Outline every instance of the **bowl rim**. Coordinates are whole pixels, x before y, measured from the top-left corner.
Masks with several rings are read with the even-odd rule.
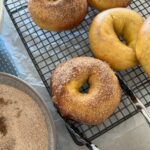
[[[5,78],[5,76],[11,79],[15,80],[19,82],[30,89],[30,91],[36,95],[42,104],[44,108],[46,113],[47,113],[47,117],[48,116],[51,123],[51,129],[53,133],[52,135],[52,139],[51,139],[53,143],[53,145],[50,150],[56,150],[56,129],[53,119],[51,112],[48,108],[45,101],[44,100],[36,90],[30,85],[25,81],[21,79],[20,78],[10,74],[2,72],[0,72],[0,76],[4,76]]]

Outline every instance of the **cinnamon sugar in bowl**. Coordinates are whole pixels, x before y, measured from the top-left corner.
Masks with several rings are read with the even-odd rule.
[[[4,73],[0,73],[0,150],[10,149],[13,150],[18,150],[22,149],[25,150],[55,150],[56,148],[56,144],[55,129],[53,121],[50,113],[41,97],[27,84],[21,80],[13,76]]]

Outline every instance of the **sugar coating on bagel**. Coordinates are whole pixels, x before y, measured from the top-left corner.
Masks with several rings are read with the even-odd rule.
[[[138,38],[136,48],[136,53],[138,60],[145,71],[150,77],[150,16],[144,23],[138,35]]]
[[[32,18],[37,25],[44,29],[52,31],[61,31],[71,29],[76,26],[80,24],[86,16],[87,12],[88,5],[87,0],[29,0],[28,5],[29,11]]]
[[[119,86],[118,80],[111,68],[106,63],[94,58],[88,57],[77,57],[65,62],[65,63],[58,65],[56,69],[53,73],[51,79],[51,90],[53,101],[63,117],[87,124],[92,125],[98,124],[104,121],[114,112],[120,101],[121,93],[120,84]],[[87,80],[90,86],[88,93],[80,93],[80,89],[83,84]]]
[[[88,0],[89,4],[94,7],[98,9],[99,10],[104,10],[117,7],[127,7],[130,3],[132,0]]]
[[[143,18],[137,13],[136,12],[129,9],[123,8],[115,8],[113,9],[107,10],[97,15],[94,20],[90,28],[89,34],[89,38],[90,46],[92,51],[96,57],[107,62],[113,69],[118,70],[122,70],[130,68],[138,64],[135,51],[136,47],[136,43],[138,34],[143,23]],[[122,43],[119,38],[121,36],[125,39],[126,43],[127,44]]]

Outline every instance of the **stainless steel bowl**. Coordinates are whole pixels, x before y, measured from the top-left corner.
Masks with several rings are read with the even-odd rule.
[[[37,104],[38,104],[42,111],[45,118],[48,130],[49,146],[49,150],[56,150],[56,136],[54,123],[52,117],[52,116],[45,103],[44,102],[44,101],[38,93],[30,86],[25,82],[22,80],[17,78],[17,77],[4,73],[0,73],[0,84],[5,84],[16,88],[17,89],[18,89],[24,92],[33,98]]]

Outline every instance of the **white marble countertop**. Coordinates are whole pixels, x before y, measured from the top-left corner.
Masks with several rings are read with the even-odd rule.
[[[13,25],[8,16],[6,11],[5,10],[4,16],[2,30],[1,32],[4,39],[7,43],[7,47],[8,47],[11,54],[12,55],[21,74],[20,77],[33,85],[41,94],[44,98],[52,112],[56,127],[57,132],[58,142],[57,146],[59,150],[85,150],[88,148],[84,147],[80,147],[75,144],[72,140],[69,134],[64,125],[64,123],[56,112],[51,102],[50,98],[35,69],[17,33]],[[102,150],[142,150],[140,149],[146,150],[150,150],[150,129],[148,125],[146,123],[141,114],[138,114],[123,123],[109,131],[92,142],[96,144],[102,148]],[[28,60],[28,63],[26,63],[26,60]]]

